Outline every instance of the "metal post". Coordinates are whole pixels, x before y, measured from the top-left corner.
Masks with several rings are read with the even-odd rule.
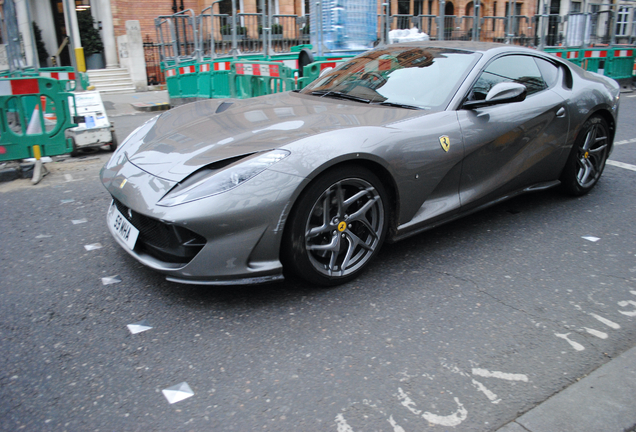
[[[319,0],[316,3],[316,8],[317,14],[316,18],[317,28],[316,37],[318,46],[317,49],[317,53],[319,57],[323,57],[323,27],[322,29],[323,21],[323,17],[322,12],[321,1]]]
[[[611,6],[615,7],[614,8],[612,16],[613,17],[613,21],[611,27],[611,36],[610,45],[612,46],[616,44],[616,28],[618,20],[618,16],[619,4],[614,4],[614,2],[612,2]]]
[[[445,38],[445,0],[439,0],[439,12],[438,17],[439,15],[438,32],[438,40],[444,40]]]
[[[180,62],[179,61],[178,47],[179,45],[177,42],[173,20],[169,19],[171,20],[167,20],[172,40],[174,58],[175,66],[178,67]]]
[[[385,18],[384,23],[385,25],[384,30],[386,37],[387,41],[388,39],[391,25],[390,16],[390,4],[388,3],[384,3],[385,7]]]
[[[506,34],[505,38],[504,43],[509,44],[510,44],[511,40],[511,15],[510,10],[511,6],[511,2],[507,2],[506,21]]]
[[[238,49],[237,48],[237,31],[236,8],[236,0],[231,0],[232,6],[232,27],[231,31],[232,37],[232,46],[231,51],[234,58],[238,57],[237,56]]]
[[[268,53],[272,53],[272,36],[271,29],[273,24],[272,23],[272,18],[273,12],[272,14],[273,1],[271,0],[268,3],[268,24],[267,37],[268,49]]]
[[[475,0],[474,3],[474,10],[473,29],[472,40],[475,41],[479,41],[479,27],[480,5],[480,0]]]
[[[261,11],[261,33],[263,52],[266,57],[269,57],[269,48],[267,42],[268,36],[267,38],[267,33],[266,28],[268,28],[267,21],[267,14],[265,8],[265,0],[259,0]]]
[[[538,31],[539,40],[538,49],[542,51],[544,48],[544,42],[545,44],[544,35],[544,29],[543,27],[545,19],[544,16],[546,4],[542,0],[540,3],[540,12],[538,24],[538,28],[539,32]]]

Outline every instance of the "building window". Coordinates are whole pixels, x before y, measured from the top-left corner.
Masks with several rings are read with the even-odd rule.
[[[599,13],[600,9],[600,5],[596,4],[590,4],[591,22],[591,30],[590,34],[593,36],[597,36],[598,22]]]
[[[616,36],[626,36],[628,28],[629,20],[629,12],[627,7],[622,6],[619,8],[616,26]]]
[[[581,11],[581,2],[571,2],[570,13],[573,14],[580,13]]]

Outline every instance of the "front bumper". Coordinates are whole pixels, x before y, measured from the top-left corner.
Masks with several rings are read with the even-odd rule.
[[[294,194],[304,181],[301,177],[267,170],[230,191],[199,200],[170,207],[164,207],[155,205],[175,184],[150,175],[127,161],[115,170],[104,168],[101,174],[102,181],[115,200],[115,204],[124,217],[141,232],[133,249],[128,248],[116,234],[113,227],[109,226],[112,235],[121,247],[143,264],[166,275],[168,280],[181,283],[219,285],[264,283],[282,279],[282,265],[278,257],[285,221],[290,209]]]

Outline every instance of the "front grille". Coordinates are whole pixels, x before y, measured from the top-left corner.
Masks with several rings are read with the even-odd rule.
[[[151,218],[138,213],[130,209],[116,199],[113,199],[117,208],[121,213],[133,226],[139,230],[139,236],[134,250],[142,251],[160,260],[165,262],[182,264],[187,263],[202,249],[206,242],[203,237],[183,227],[167,224],[156,219]]]

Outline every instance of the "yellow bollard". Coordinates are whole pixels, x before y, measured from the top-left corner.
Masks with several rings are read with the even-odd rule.
[[[86,72],[85,58],[83,49],[84,48],[80,47],[79,48],[75,48],[75,54],[76,58],[77,68],[79,72]]]
[[[41,153],[40,146],[38,145],[34,145],[33,148],[33,153],[36,160],[40,160],[41,158]]]

